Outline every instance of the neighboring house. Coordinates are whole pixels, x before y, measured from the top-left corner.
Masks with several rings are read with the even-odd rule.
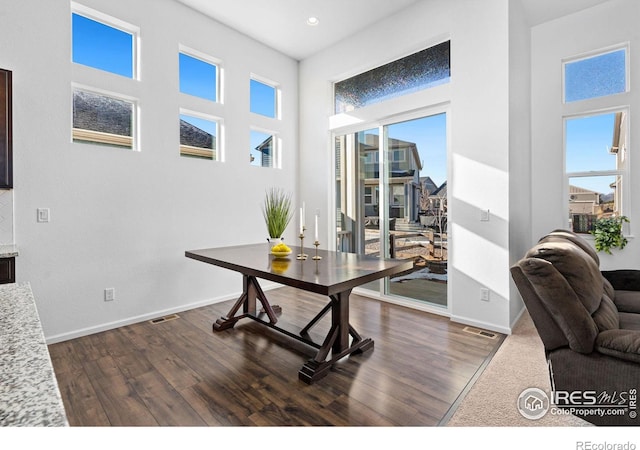
[[[73,117],[74,139],[128,147],[131,147],[132,135],[132,104],[125,101],[85,91],[77,90],[73,94]],[[215,150],[215,137],[209,133],[180,118],[179,124],[180,130],[180,154],[188,156],[212,158]]]
[[[428,176],[424,177],[420,177],[420,181],[423,191],[424,192],[428,192],[430,196],[432,194],[438,190],[438,187],[434,181]],[[426,210],[428,205],[424,204],[426,205],[421,205],[421,209]]]
[[[389,143],[390,164],[389,189],[389,218],[404,219],[410,222],[418,220],[418,213],[420,194],[420,172],[422,168],[416,144],[411,142],[390,138]],[[378,185],[380,175],[378,169],[380,151],[378,135],[366,134],[360,150],[364,157],[365,187],[365,217],[374,217],[379,216],[379,208],[380,202]]]
[[[569,194],[570,198],[569,205],[570,214],[580,214],[595,215],[599,212],[600,206],[600,193],[575,186],[569,186]]]
[[[628,118],[626,112],[619,112],[615,115],[612,145],[609,152],[616,155],[616,170],[625,170],[627,163],[627,151],[628,147],[627,143],[628,131]],[[619,175],[611,186],[613,189],[613,214],[618,215],[621,210],[622,200],[622,194],[623,190],[622,186],[623,180]]]
[[[421,210],[426,212],[427,211],[439,209],[446,209],[447,193],[447,181],[444,182],[438,187],[430,177],[422,177],[420,182],[422,187],[422,192],[426,194],[423,196],[423,200],[420,205]]]
[[[569,211],[571,227],[574,232],[583,233],[589,232],[592,228],[600,210],[600,193],[576,186],[569,186]]]
[[[420,213],[421,217],[420,221],[423,226],[427,226],[435,228],[440,232],[446,232],[447,216],[447,181],[444,182],[438,187],[429,176],[420,178],[422,193],[420,199]]]
[[[77,141],[93,142],[132,148],[132,122],[133,112],[131,103],[86,91],[75,90],[73,94],[73,138]]]
[[[575,186],[569,185],[569,210],[571,226],[574,232],[586,233],[593,229],[595,220],[599,218],[619,215],[622,207],[621,200],[623,177],[618,175],[613,183],[608,186],[612,189],[610,193],[601,193]],[[627,113],[619,112],[614,115],[613,138],[609,153],[616,156],[616,170],[624,170],[627,163]]]
[[[132,115],[131,104],[117,99],[95,94],[85,91],[75,90],[73,94],[73,128],[82,129],[125,136],[131,136],[132,124]]]
[[[180,119],[180,142],[181,146],[187,146],[211,149],[215,148],[215,137],[209,133],[184,120]]]
[[[273,149],[273,136],[269,136],[269,137],[259,144],[255,149],[258,153],[260,158],[260,164],[254,163],[255,159],[253,155],[250,156],[250,160],[253,165],[258,165],[262,167],[272,167]]]

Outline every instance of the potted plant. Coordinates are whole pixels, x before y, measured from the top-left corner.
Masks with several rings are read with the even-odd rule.
[[[618,216],[614,217],[601,218],[596,221],[594,230],[590,232],[595,237],[595,247],[598,252],[603,251],[609,254],[611,254],[610,248],[618,248],[622,249],[627,245],[627,240],[622,231],[623,222],[629,222],[629,219],[625,216]]]
[[[278,188],[270,188],[266,193],[263,204],[262,209],[263,214],[269,235],[269,241],[274,245],[278,244],[281,240],[285,230],[292,218],[293,212],[291,205],[291,195]]]

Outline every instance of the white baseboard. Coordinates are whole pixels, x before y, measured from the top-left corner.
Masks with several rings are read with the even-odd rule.
[[[416,310],[446,317],[450,316],[448,308],[412,299],[406,299],[401,297],[383,296],[376,292],[370,290],[355,288],[353,293],[365,298],[369,298],[383,302],[405,307]]]
[[[500,326],[490,323],[476,320],[460,316],[451,315],[450,317],[451,321],[483,329],[500,333],[507,335],[510,335],[512,331],[512,327],[506,327]]]
[[[45,337],[47,345],[53,344],[113,329],[153,319],[167,315],[182,312],[201,307],[239,298],[242,292],[239,292],[219,297],[207,299],[192,303],[155,311],[132,317],[120,320],[97,325],[51,336]],[[263,291],[267,291],[281,286],[273,284],[262,286]]]

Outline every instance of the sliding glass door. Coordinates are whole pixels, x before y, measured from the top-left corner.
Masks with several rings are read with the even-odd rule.
[[[447,169],[446,114],[443,113],[336,136],[335,141],[336,174],[337,250],[410,260],[414,262],[414,270],[399,276],[368,284],[365,288],[387,295],[422,301],[445,307],[447,303],[448,236],[447,231],[447,192],[446,183]]]

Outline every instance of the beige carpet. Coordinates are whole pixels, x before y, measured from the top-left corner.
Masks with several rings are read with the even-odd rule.
[[[574,416],[561,416],[548,413],[537,421],[523,417],[517,409],[517,399],[526,388],[538,388],[550,394],[550,382],[542,343],[526,310],[514,328],[512,334],[507,337],[490,362],[464,398],[446,425],[453,426],[591,426],[588,422]]]

